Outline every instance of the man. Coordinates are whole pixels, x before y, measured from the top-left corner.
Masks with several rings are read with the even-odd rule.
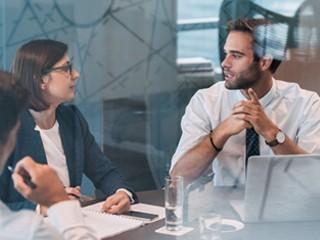
[[[13,212],[6,207],[4,203],[0,200],[0,239],[97,239],[89,228],[86,227],[82,216],[79,202],[75,200],[69,200],[63,186],[55,172],[47,166],[43,165],[37,164],[29,157],[25,157],[16,165],[12,176],[15,187],[22,195],[32,201],[48,207],[48,216],[49,221],[52,225],[47,224],[41,216],[27,210],[17,212]],[[20,124],[18,118],[27,100],[25,91],[18,85],[10,74],[0,71],[0,172],[9,170],[4,168],[7,159],[15,146],[16,134]],[[30,187],[22,176],[29,175],[31,180],[35,185],[34,189]],[[0,188],[6,188],[2,184]]]
[[[228,36],[224,48],[226,56],[222,64],[225,81],[217,83],[207,89],[199,90],[191,99],[181,123],[183,133],[176,151],[172,159],[171,176],[180,175],[185,177],[186,183],[190,183],[206,171],[212,163],[215,185],[232,186],[245,183],[245,171],[247,160],[251,155],[292,154],[320,153],[320,99],[316,93],[301,89],[297,84],[285,82],[274,79],[273,75],[280,63],[281,55],[275,41],[276,35],[269,38],[272,33],[273,24],[263,20],[243,20],[239,19],[229,24],[228,29]]]

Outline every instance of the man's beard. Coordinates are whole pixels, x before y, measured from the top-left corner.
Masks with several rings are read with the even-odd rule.
[[[249,67],[248,69],[240,73],[238,78],[234,81],[225,81],[225,87],[228,89],[233,89],[231,90],[240,89],[247,89],[254,86],[258,83],[262,76],[262,73],[260,69],[259,68],[259,63],[257,62],[253,62]]]

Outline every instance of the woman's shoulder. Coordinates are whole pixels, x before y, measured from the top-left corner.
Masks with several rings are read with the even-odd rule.
[[[69,122],[72,121],[73,123],[78,122],[82,123],[80,124],[86,123],[86,121],[84,117],[77,106],[73,104],[67,104],[69,105],[61,104],[57,109],[57,118],[60,124],[61,121],[65,122]]]
[[[62,104],[57,108],[56,112],[58,120],[71,120],[71,118],[74,122],[75,118],[78,119],[79,117],[82,118],[82,115],[80,111],[77,106],[73,105],[75,104],[70,104],[66,105]]]
[[[69,105],[64,104],[61,104],[57,109],[57,114],[64,115],[76,115],[80,114],[80,112],[77,106],[73,104],[67,104]]]

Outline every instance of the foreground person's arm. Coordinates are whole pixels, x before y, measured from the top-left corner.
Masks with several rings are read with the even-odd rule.
[[[98,239],[92,230],[86,226],[82,214],[79,202],[75,200],[69,200],[68,196],[63,186],[55,172],[51,168],[45,165],[36,164],[31,158],[27,157],[18,163],[12,176],[15,187],[24,197],[32,201],[48,208],[48,220],[56,229],[52,228],[49,224],[45,223],[41,217],[35,216],[33,219],[34,223],[31,225],[25,225],[26,229],[32,227],[31,231],[32,237],[31,239],[66,239],[70,240],[81,239]],[[26,173],[30,175],[31,181],[36,185],[35,189],[30,188],[25,182],[21,176]],[[56,237],[60,234],[59,238]]]

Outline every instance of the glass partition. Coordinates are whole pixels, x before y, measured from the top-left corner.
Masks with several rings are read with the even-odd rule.
[[[0,34],[0,64],[2,69],[10,70],[13,56],[18,47],[31,39],[50,38],[65,42],[69,45],[70,53],[80,74],[74,102],[81,110],[89,123],[90,128],[101,148],[120,170],[137,191],[163,187],[164,176],[168,174],[171,159],[181,135],[180,122],[190,98],[198,89],[210,86],[214,82],[222,80],[220,64],[223,54],[222,50],[225,38],[225,26],[229,20],[241,17],[253,17],[266,16],[287,25],[285,59],[276,74],[278,78],[299,83],[302,87],[320,92],[318,62],[320,34],[320,24],[317,20],[320,4],[315,0],[308,0],[280,1],[240,1],[222,0],[216,1],[174,0],[96,0],[90,1],[80,0],[1,0]],[[190,63],[201,64],[195,68],[185,64]]]
[[[0,34],[0,64],[2,69],[10,70],[13,57],[17,49],[23,44],[32,39],[47,38],[55,39],[67,43],[76,68],[81,73],[76,88],[76,97],[74,102],[81,110],[89,124],[90,128],[101,148],[120,170],[135,190],[155,189],[161,187],[170,165],[170,159],[179,138],[179,122],[182,106],[177,99],[176,95],[179,85],[177,81],[176,70],[176,2],[171,0],[158,1],[154,0],[141,1],[137,0],[96,0],[90,1],[80,0],[1,0]],[[88,185],[85,189],[92,189]]]

